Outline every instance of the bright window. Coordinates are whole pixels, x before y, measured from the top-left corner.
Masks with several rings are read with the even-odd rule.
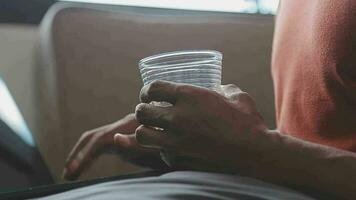
[[[171,8],[176,9],[195,10],[214,11],[227,12],[250,13],[275,14],[278,6],[279,0],[61,0],[64,1],[71,1],[78,2],[95,3],[117,5],[124,5],[146,7]]]
[[[36,145],[35,144],[30,131],[27,126],[10,93],[2,79],[0,77],[0,119],[6,123],[16,134],[23,139],[23,141],[32,146]]]

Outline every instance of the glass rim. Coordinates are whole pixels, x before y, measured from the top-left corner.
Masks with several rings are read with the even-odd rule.
[[[197,50],[182,50],[167,52],[157,54],[150,56],[144,58],[139,61],[139,66],[141,69],[141,65],[144,63],[157,59],[173,56],[178,56],[192,54],[197,54],[195,55],[204,54],[210,54],[215,56],[220,60],[222,60],[222,53],[216,50],[203,49],[199,49]]]

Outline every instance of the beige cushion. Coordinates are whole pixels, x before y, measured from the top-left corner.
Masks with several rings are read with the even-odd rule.
[[[139,91],[142,85],[139,74],[137,64],[140,58],[162,52],[187,49],[214,49],[220,51],[224,54],[223,66],[223,83],[234,83],[250,93],[256,100],[260,111],[270,126],[274,126],[274,117],[273,94],[269,65],[273,30],[273,17],[269,16],[174,10],[156,9],[119,6],[102,6],[91,4],[74,4],[60,3],[51,8],[43,21],[40,33],[40,40],[39,63],[37,67],[38,92],[37,96],[38,110],[38,130],[36,138],[47,163],[55,176],[59,177],[67,154],[84,131],[118,120],[127,113],[133,112],[138,100]],[[89,178],[106,175],[125,173],[129,170],[138,170],[112,156],[107,156],[99,159],[84,177]]]

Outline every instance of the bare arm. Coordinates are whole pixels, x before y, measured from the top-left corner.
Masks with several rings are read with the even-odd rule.
[[[215,169],[219,171],[241,174],[278,184],[289,186],[303,191],[308,190],[318,193],[335,195],[335,199],[356,199],[356,153],[349,152],[305,141],[268,129],[256,108],[253,99],[245,92],[233,85],[223,86],[224,96],[206,89],[180,84],[158,81],[146,86],[141,90],[141,103],[136,108],[136,119],[144,126],[139,126],[136,130],[136,138],[139,144],[147,147],[161,149],[178,155],[201,159],[213,164],[213,168],[206,169],[203,165],[192,165],[191,169],[206,170]],[[171,103],[173,107],[157,107],[147,103],[151,101],[166,101]],[[164,127],[164,131],[150,128],[153,127]]]
[[[270,142],[270,146],[266,148],[269,153],[265,155],[263,162],[263,168],[255,166],[257,176],[262,179],[281,184],[286,185],[300,189],[309,189],[312,191],[330,193],[336,197],[347,199],[356,199],[356,154],[354,153],[334,148],[305,141],[279,133],[278,131],[274,131],[274,133],[266,135]]]

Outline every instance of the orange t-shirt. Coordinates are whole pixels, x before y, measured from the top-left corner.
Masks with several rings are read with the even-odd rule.
[[[277,128],[287,134],[307,140],[356,152],[356,0],[281,0],[275,28],[272,59],[272,72],[274,83],[276,106]]]

